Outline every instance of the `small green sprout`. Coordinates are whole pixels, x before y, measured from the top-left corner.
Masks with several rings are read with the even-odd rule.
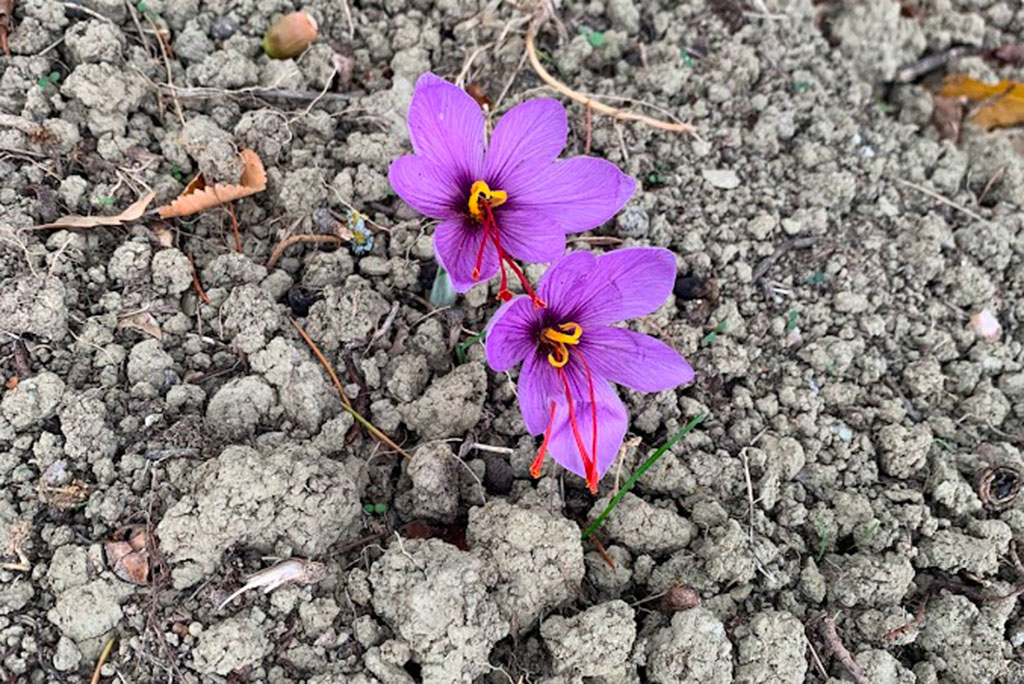
[[[170,172],[173,178],[179,182],[182,182],[183,178],[183,174],[181,169],[177,166],[172,166]]]
[[[867,543],[875,533],[879,529],[880,525],[878,520],[873,520],[869,526],[854,534],[854,541],[856,546],[860,547]]]
[[[115,198],[112,196],[102,196],[97,198],[96,202],[98,205],[106,207],[113,206],[115,202]]]
[[[795,310],[788,313],[785,329],[786,333],[792,332],[797,327],[797,323],[799,315],[798,311]]]
[[[829,539],[828,529],[825,522],[823,513],[819,513],[816,520],[816,529],[820,539],[818,553],[816,559],[819,563],[823,559],[828,547]]]
[[[647,175],[647,181],[649,185],[654,186],[659,185],[663,185],[666,183],[667,179],[663,176],[656,170]]]
[[[685,66],[692,69],[695,65],[695,62],[693,58],[690,54],[688,50],[684,48],[680,53],[680,57],[682,60]]]
[[[388,509],[388,505],[385,503],[368,503],[363,506],[364,512],[369,515],[386,513]]]
[[[725,332],[727,325],[727,320],[724,319],[716,325],[702,340],[702,344],[706,346],[712,344],[716,339],[719,334]]]
[[[53,85],[54,86],[59,82],[61,77],[59,71],[53,71],[47,75],[42,76],[37,80],[37,84],[40,88],[44,89],[49,86]]]
[[[810,285],[819,285],[823,283],[825,279],[825,275],[823,271],[818,270],[806,278],[806,283]]]
[[[136,9],[140,14],[145,15],[148,10],[148,6],[144,0],[140,0],[136,5]]]
[[[687,423],[684,427],[657,449],[633,474],[624,484],[597,518],[581,535],[581,540],[585,540],[597,530],[611,512],[621,501],[624,496],[635,484],[642,475],[660,459],[663,454],[676,443],[688,434],[704,420],[707,414],[702,411]]]
[[[486,330],[484,330],[465,341],[457,345],[455,349],[456,356],[460,365],[465,363],[467,358],[467,353],[470,348],[476,344],[484,341],[486,333]]]
[[[801,93],[805,92],[809,90],[813,87],[813,83],[806,81],[795,81],[792,85],[793,91],[797,93]]]
[[[589,43],[595,48],[600,48],[605,44],[606,40],[605,35],[603,32],[591,30],[589,27],[582,25],[579,28],[579,32],[586,37]]]

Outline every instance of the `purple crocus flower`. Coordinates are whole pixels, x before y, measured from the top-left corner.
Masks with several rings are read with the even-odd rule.
[[[536,305],[541,304],[513,259],[541,263],[558,260],[565,252],[565,234],[586,231],[608,221],[625,203],[635,190],[635,182],[607,160],[585,157],[554,161],[566,144],[567,118],[563,106],[554,99],[533,99],[510,109],[498,122],[485,150],[485,121],[480,106],[467,92],[428,72],[418,79],[407,117],[414,153],[395,160],[389,169],[389,182],[396,193],[417,211],[441,221],[434,233],[435,254],[458,292],[466,291],[477,282],[489,280],[501,267],[502,283],[499,297],[506,301],[512,297],[507,287],[506,265],[515,273]]]
[[[518,383],[520,410],[529,433],[545,437],[530,472],[537,478],[547,450],[564,467],[585,479],[591,491],[596,493],[598,481],[614,461],[629,424],[626,409],[610,382],[647,392],[667,390],[694,379],[693,369],[673,348],[653,338],[612,324],[655,311],[671,294],[676,272],[674,254],[661,248],[625,248],[599,256],[586,252],[573,252],[549,268],[538,284],[538,295],[548,303],[544,309],[533,308],[528,297],[517,297],[502,306],[488,325],[485,354],[491,368],[503,372],[523,361]]]

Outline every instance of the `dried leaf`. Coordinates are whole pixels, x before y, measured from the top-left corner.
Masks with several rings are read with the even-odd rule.
[[[65,486],[55,487],[46,486],[41,481],[38,486],[38,490],[44,501],[49,505],[61,510],[67,510],[77,507],[86,501],[91,491],[91,487],[82,480],[75,479]]]
[[[168,248],[173,247],[174,235],[173,231],[167,223],[162,221],[157,221],[150,225],[150,230],[160,246],[164,248]]]
[[[987,129],[1003,126],[1013,126],[1024,122],[1024,83],[1005,80],[993,85],[987,84],[963,75],[949,75],[938,94],[941,97],[955,98],[964,97],[973,102],[983,101],[982,105],[975,110],[969,117],[970,122]]]
[[[961,125],[963,120],[966,102],[966,98],[962,97],[953,98],[936,96],[932,99],[934,103],[932,119],[941,138],[958,142],[960,135]]]
[[[103,544],[107,561],[112,570],[120,579],[139,585],[147,585],[150,580],[150,548],[155,548],[156,539],[147,529],[145,525],[138,524],[129,526],[115,531]]]
[[[14,375],[5,382],[4,385],[7,389],[12,390],[16,389],[19,384],[19,375]]]
[[[119,226],[139,219],[145,212],[148,206],[155,197],[155,193],[150,192],[139,199],[120,214],[113,216],[87,216],[71,215],[62,217],[51,223],[43,224],[31,228],[31,230],[37,230],[59,228],[86,229],[104,226]]]
[[[120,318],[117,324],[118,329],[128,329],[137,330],[147,334],[158,340],[162,340],[162,331],[154,316],[147,311],[140,311]]]
[[[251,149],[244,149],[241,153],[243,164],[243,171],[239,184],[216,184],[209,187],[200,173],[186,187],[182,194],[172,202],[157,209],[161,218],[188,216],[266,190],[266,174],[262,162],[257,154]]]

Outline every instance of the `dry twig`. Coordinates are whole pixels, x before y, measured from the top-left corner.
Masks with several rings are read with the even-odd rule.
[[[0,0],[0,45],[6,58],[10,59],[11,55],[8,40],[8,36],[11,26],[13,15],[14,0]]]
[[[350,414],[354,419],[366,428],[374,438],[406,457],[411,457],[405,450],[394,442],[384,433],[356,411],[347,395],[333,368],[315,343],[305,330],[294,319],[290,319],[295,328],[328,373],[340,397],[344,410]]]
[[[538,23],[534,22],[529,28],[526,38],[526,55],[532,67],[539,77],[549,86],[563,95],[600,113],[622,120],[638,121],[654,128],[666,131],[696,135],[694,128],[691,124],[669,122],[656,119],[643,115],[618,109],[595,100],[573,89],[554,78],[543,66],[538,59],[535,44]]]
[[[304,242],[309,243],[325,243],[338,244],[342,242],[341,238],[333,235],[304,234],[290,236],[282,241],[276,246],[265,265],[267,269],[273,268],[287,248],[295,244]]]
[[[834,621],[831,616],[826,616],[821,619],[819,626],[819,632],[836,657],[851,676],[856,684],[872,684],[870,679],[845,647],[837,633]]]
[[[197,294],[204,303],[211,304],[211,300],[210,299],[201,286],[195,266],[192,252],[190,251],[188,256],[191,269],[194,289],[195,289]]]
[[[100,655],[89,684],[99,684],[103,665],[104,665],[109,657],[116,639],[116,636],[111,636],[104,647]]]

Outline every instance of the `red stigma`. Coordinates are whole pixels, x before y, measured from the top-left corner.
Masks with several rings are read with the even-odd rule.
[[[594,420],[593,439],[594,450],[588,455],[576,418],[575,409],[570,386],[567,376],[563,368],[559,367],[557,370],[564,387],[571,428],[583,462],[588,487],[592,494],[597,494],[598,478],[596,459],[597,428],[596,417],[596,404],[592,404],[592,408]],[[593,401],[594,395],[593,382],[588,369],[587,375],[590,386],[590,394]]]
[[[555,416],[556,404],[552,400],[550,410],[549,421],[544,433],[543,441],[538,451],[537,455],[530,468],[530,474],[535,479],[540,477],[543,462],[550,440]]]
[[[546,306],[545,302],[539,298],[527,280],[523,272],[501,245],[499,229],[493,213],[491,203],[486,199],[480,198],[478,202],[483,233],[473,273],[473,281],[479,280],[485,246],[488,240],[492,241],[497,251],[499,260],[501,279],[498,297],[501,301],[510,301],[514,296],[508,288],[508,277],[506,271],[506,264],[519,280],[525,292],[532,300],[535,308],[540,308]]]

